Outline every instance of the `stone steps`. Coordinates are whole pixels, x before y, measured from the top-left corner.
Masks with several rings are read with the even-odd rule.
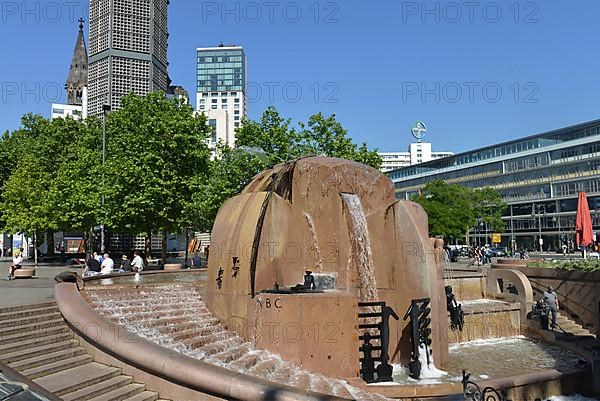
[[[137,395],[141,393],[145,392],[145,385],[133,383],[134,384],[129,384],[100,395],[96,397],[87,399],[87,400],[92,401],[122,401]]]
[[[8,317],[5,319],[0,319],[0,329],[13,327],[17,327],[26,326],[41,321],[56,320],[61,319],[61,315],[59,311],[54,311],[50,313],[40,314],[33,314],[28,316],[12,317]]]
[[[94,385],[100,382],[112,379],[120,374],[120,369],[114,367],[110,367],[94,362],[77,367],[68,369],[36,379],[35,382],[49,391],[61,397],[67,394],[75,392],[88,386]]]
[[[53,342],[38,346],[30,346],[26,348],[18,350],[9,349],[12,352],[6,353],[0,351],[0,359],[9,364],[31,358],[41,354],[44,355],[50,354],[55,352],[77,347],[78,345],[77,341],[70,339],[63,341]]]
[[[580,325],[566,316],[561,314],[560,312],[557,312],[557,316],[556,320],[560,330],[561,329],[564,331],[577,336],[592,336],[592,333],[588,330],[584,328]]]
[[[0,359],[2,359],[2,355],[43,346],[50,344],[59,343],[73,338],[73,335],[67,331],[54,334],[18,341],[21,337],[15,337],[16,341],[0,345]]]
[[[119,375],[92,385],[83,388],[62,396],[63,401],[82,401],[97,397],[133,383],[132,377],[123,375]]]
[[[46,306],[37,308],[29,309],[24,309],[11,311],[7,311],[0,313],[0,321],[2,321],[24,317],[31,316],[35,316],[47,314],[56,312],[60,312],[56,305]]]
[[[52,362],[51,363],[24,370],[20,370],[20,373],[27,377],[31,379],[35,379],[67,369],[83,365],[93,361],[93,358],[89,355],[85,354],[63,360]]]
[[[82,401],[86,400],[105,401],[118,401],[122,400],[139,401],[155,401],[159,398],[157,393],[146,390],[145,385],[134,382],[133,378],[122,374],[121,369],[93,362],[93,357],[73,339],[73,334],[65,323],[55,303],[44,303],[44,304],[20,306],[0,309],[0,360],[54,394],[66,401]]]

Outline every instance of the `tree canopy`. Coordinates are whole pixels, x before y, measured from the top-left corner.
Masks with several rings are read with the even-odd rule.
[[[482,222],[487,223],[489,229],[500,232],[504,231],[504,225],[501,218],[506,206],[498,192],[491,188],[486,188],[473,190],[456,184],[449,184],[441,180],[436,180],[427,184],[420,194],[412,199],[422,205],[428,214],[430,235],[443,237],[449,239],[456,239],[463,238],[471,228]]]
[[[236,135],[236,146],[241,147],[261,148],[266,154],[270,165],[289,161],[302,157],[312,155],[334,157],[357,161],[377,169],[381,167],[382,160],[376,150],[369,151],[365,142],[359,146],[353,143],[347,132],[336,119],[335,114],[327,117],[320,113],[311,116],[307,123],[300,122],[297,129],[291,126],[291,120],[283,118],[274,107],[269,107],[258,121],[245,120]]]
[[[228,199],[239,193],[251,180],[254,176],[269,167],[284,162],[289,162],[301,157],[313,155],[343,158],[360,162],[378,169],[383,161],[376,151],[368,150],[366,143],[358,146],[352,142],[346,131],[333,115],[326,117],[319,113],[310,117],[307,123],[299,123],[297,129],[291,126],[291,119],[283,118],[274,107],[269,107],[257,121],[245,120],[236,134],[236,148],[233,149],[221,143],[217,148],[216,157],[211,162],[207,179],[199,184],[187,209],[192,221],[197,222],[196,226],[210,230],[220,206]]]
[[[218,210],[227,199],[239,193],[256,174],[273,165],[311,155],[345,158],[379,168],[382,160],[376,152],[368,149],[366,144],[356,145],[334,115],[316,114],[293,128],[290,119],[283,118],[275,108],[268,108],[258,121],[244,120],[237,132],[237,143],[234,149],[220,143],[213,151],[207,145],[213,129],[204,115],[195,113],[192,107],[158,92],[142,97],[131,94],[122,99],[122,108],[109,113],[105,119],[92,117],[77,121],[71,118],[49,120],[32,114],[24,115],[21,129],[0,136],[0,180],[4,183],[0,196],[0,226],[10,232],[76,231],[88,233],[94,225],[103,224],[115,233],[143,234],[177,232],[190,225],[196,229],[210,231]],[[106,161],[102,163],[103,127],[106,135]]]

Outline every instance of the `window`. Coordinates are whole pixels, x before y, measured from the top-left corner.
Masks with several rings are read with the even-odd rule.
[[[239,122],[235,122],[234,124],[236,128],[239,128],[240,127],[240,123]]]
[[[239,115],[240,113],[240,111],[239,110],[235,110],[234,113],[235,115]]]
[[[222,101],[222,103],[227,103],[228,101],[228,99],[227,98],[223,98]]]
[[[240,119],[240,116],[235,116],[234,120],[237,121],[241,120]]]
[[[213,104],[211,108],[213,110],[217,110],[218,109],[218,105],[214,104]]]
[[[229,107],[228,106],[227,104],[222,104],[221,108],[225,110]]]
[[[234,102],[236,103],[240,103],[240,99],[239,98],[235,98]]]
[[[200,111],[204,111],[205,110],[205,106],[203,105],[200,106]]]
[[[236,110],[240,108],[240,105],[239,104],[235,104],[234,106],[234,110],[235,108]]]

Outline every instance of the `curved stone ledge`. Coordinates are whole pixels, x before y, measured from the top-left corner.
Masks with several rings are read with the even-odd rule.
[[[133,366],[143,371],[193,390],[222,398],[255,401],[273,399],[285,401],[327,401],[345,400],[342,398],[336,397],[276,384],[265,380],[238,373],[197,360],[159,346],[147,340],[133,335],[119,336],[122,330],[107,319],[97,314],[82,297],[74,283],[58,283],[55,288],[55,296],[56,302],[64,318],[73,330],[87,342],[126,364]]]

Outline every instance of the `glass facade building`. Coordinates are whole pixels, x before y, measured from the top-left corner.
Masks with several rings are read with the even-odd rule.
[[[505,229],[502,238],[502,246],[509,246],[513,240],[519,248],[539,249],[540,237],[545,251],[561,250],[562,244],[573,245],[578,193],[582,191],[587,193],[595,233],[600,229],[600,120],[589,122],[459,154],[386,173],[394,183],[398,199],[410,199],[429,182],[440,179],[452,184],[458,184],[471,188],[491,187],[499,191],[508,206],[504,214]],[[489,243],[492,232],[483,225],[473,228],[469,235],[471,243]]]
[[[197,93],[245,91],[246,74],[245,63],[245,56],[242,47],[231,49],[227,48],[217,49],[198,49],[197,72]]]
[[[197,104],[197,111],[206,114],[214,131],[209,145],[216,146],[217,141],[222,141],[231,146],[235,146],[236,131],[241,125],[243,119],[247,114],[247,98],[246,94],[247,82],[247,65],[246,56],[243,48],[239,46],[217,46],[219,47],[197,48],[197,92],[196,96]]]

